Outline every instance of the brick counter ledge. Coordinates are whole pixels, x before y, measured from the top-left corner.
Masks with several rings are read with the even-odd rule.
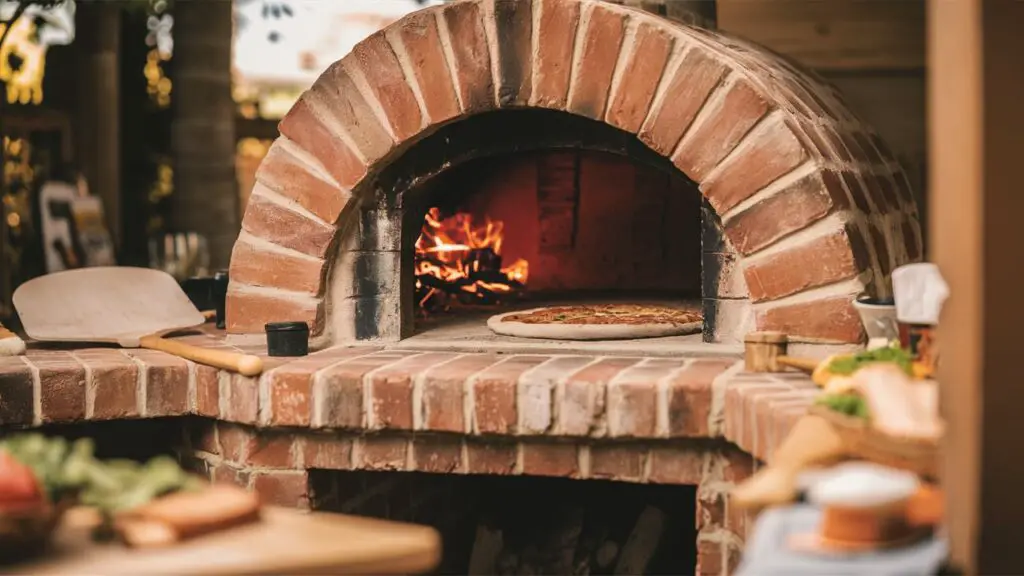
[[[739,358],[650,358],[583,355],[495,354],[412,351],[394,347],[338,347],[293,360],[266,358],[266,372],[259,378],[243,377],[153,351],[110,348],[68,349],[30,349],[24,357],[0,357],[0,425],[8,429],[42,424],[182,416],[184,432],[179,453],[190,466],[218,481],[232,481],[258,491],[266,500],[293,506],[316,506],[317,494],[310,494],[309,469],[418,471],[435,473],[531,475],[698,486],[698,546],[702,567],[720,566],[727,573],[738,559],[748,521],[728,506],[727,491],[769,455],[812,401],[816,389],[805,376],[744,373]],[[266,350],[227,345],[219,335],[205,334],[181,338],[193,344],[264,354]]]

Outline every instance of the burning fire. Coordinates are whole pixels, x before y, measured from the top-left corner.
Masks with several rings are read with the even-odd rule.
[[[495,303],[505,296],[524,289],[528,276],[528,262],[522,258],[507,266],[502,266],[503,222],[486,219],[482,225],[475,225],[471,214],[461,213],[442,219],[438,208],[431,208],[426,215],[424,226],[415,246],[415,262],[416,294],[421,310],[446,308],[453,300],[464,303]]]

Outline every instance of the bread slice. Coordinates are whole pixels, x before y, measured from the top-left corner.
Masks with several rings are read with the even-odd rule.
[[[257,495],[236,487],[224,485],[214,485],[196,492],[182,491],[155,500],[118,517],[117,522],[119,534],[126,543],[133,546],[154,546],[167,544],[258,520],[260,513],[260,504]]]

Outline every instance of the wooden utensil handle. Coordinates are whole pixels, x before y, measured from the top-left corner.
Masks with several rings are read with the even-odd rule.
[[[263,371],[263,362],[260,357],[195,346],[157,336],[145,336],[139,339],[140,347],[161,351],[202,364],[233,371],[246,376],[257,376]]]
[[[792,358],[784,356],[781,356],[776,358],[777,363],[781,365],[804,371],[812,374],[819,364],[818,361],[796,358]]]

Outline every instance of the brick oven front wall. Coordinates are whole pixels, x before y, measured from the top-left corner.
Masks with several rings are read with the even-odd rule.
[[[515,109],[542,109],[588,118],[627,133],[635,145],[661,157],[699,185],[715,228],[703,247],[720,262],[712,289],[746,284],[732,339],[746,329],[781,330],[804,342],[854,343],[864,336],[850,299],[862,292],[887,296],[891,270],[922,257],[920,226],[906,175],[875,131],[855,118],[832,87],[769,51],[722,34],[686,26],[622,6],[587,0],[461,0],[414,13],[364,40],[350,54],[327,69],[280,123],[281,134],[260,167],[232,258],[227,308],[229,333],[258,335],[270,321],[305,320],[320,341],[397,340],[411,311],[401,300],[410,278],[401,269],[401,217],[390,212],[380,178],[400,157],[423,153],[416,145],[444,127],[477,121],[483,113]],[[380,325],[369,333],[354,320],[370,305]],[[705,299],[724,302],[735,295],[704,293]],[[499,148],[505,134],[493,133],[493,144]],[[731,282],[729,274],[741,275],[743,283]]]

